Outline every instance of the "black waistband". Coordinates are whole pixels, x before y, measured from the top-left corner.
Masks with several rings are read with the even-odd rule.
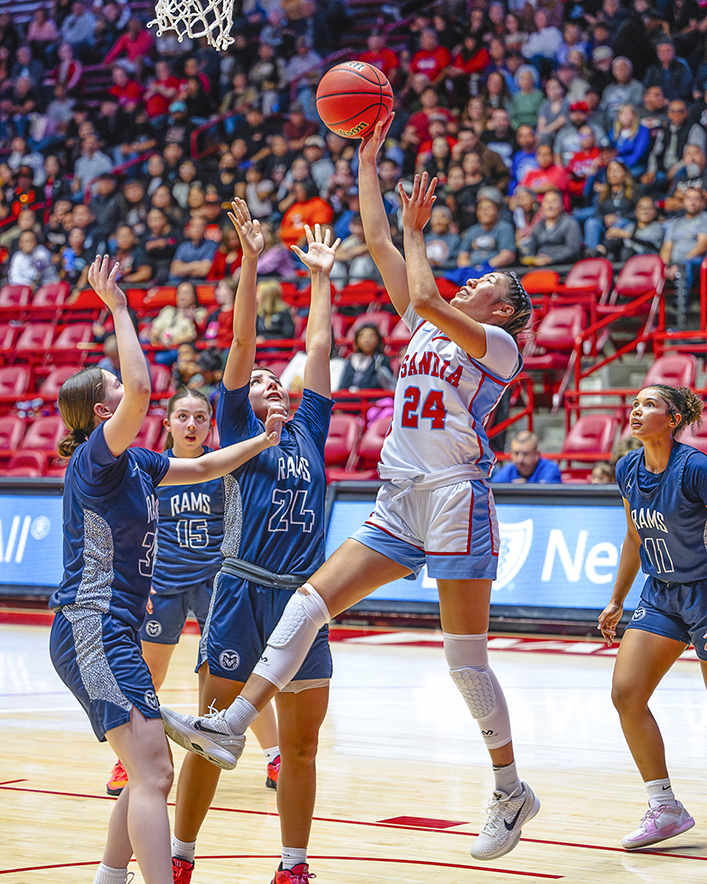
[[[285,574],[278,574],[235,557],[226,557],[222,563],[221,570],[227,573],[263,586],[282,589],[297,589],[309,578]]]

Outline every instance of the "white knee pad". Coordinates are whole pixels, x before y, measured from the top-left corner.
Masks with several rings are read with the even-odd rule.
[[[511,741],[510,721],[503,691],[495,675],[488,664],[487,645],[487,635],[453,635],[445,633],[444,638],[445,655],[450,666],[450,674],[466,703],[473,717],[478,723],[485,742],[489,749],[495,749],[505,745]]]
[[[286,686],[298,671],[319,629],[330,621],[331,617],[324,601],[311,584],[304,584],[303,588],[307,590],[307,595],[300,591],[295,592],[289,601],[275,629],[269,638],[264,652],[253,672],[274,684],[281,690]]]

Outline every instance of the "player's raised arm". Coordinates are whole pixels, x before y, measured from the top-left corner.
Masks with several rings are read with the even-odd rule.
[[[306,253],[296,246],[290,247],[308,268],[311,276],[311,300],[306,333],[306,345],[307,357],[304,376],[304,387],[330,399],[331,393],[330,368],[331,334],[331,303],[330,274],[334,264],[336,251],[340,242],[339,238],[331,244],[332,233],[328,228],[323,237],[320,225],[316,223],[314,233],[309,226],[304,225],[308,246]]]
[[[223,382],[226,389],[233,390],[244,386],[249,382],[256,352],[256,316],[257,310],[256,297],[257,265],[259,256],[264,246],[264,241],[260,227],[260,221],[252,221],[246,201],[236,198],[232,203],[232,211],[229,216],[238,234],[243,254],[241,269],[234,306],[233,330],[234,335],[223,376]]]
[[[397,312],[402,316],[410,303],[405,260],[392,241],[389,224],[381,194],[377,168],[377,156],[394,117],[392,113],[386,124],[378,122],[370,135],[363,140],[359,150],[359,190],[360,212],[366,240],[370,253],[380,272],[386,289]]]
[[[117,283],[117,276],[120,268],[117,262],[109,272],[109,256],[95,258],[89,270],[88,278],[91,285],[112,313],[120,362],[124,394],[111,417],[105,421],[104,438],[112,454],[117,457],[125,451],[133,441],[139,431],[149,407],[151,387],[149,370],[129,313],[126,296]],[[104,401],[95,405],[94,409],[105,409],[105,414],[98,415],[105,418],[110,412],[110,404]],[[121,383],[115,379],[118,388]]]
[[[408,286],[412,305],[420,317],[431,322],[444,332],[472,357],[481,358],[486,354],[486,333],[481,323],[447,303],[440,294],[426,252],[423,230],[430,218],[435,199],[434,193],[438,179],[429,180],[427,173],[415,176],[412,194],[408,197],[400,186],[399,190],[403,206],[402,215]]]

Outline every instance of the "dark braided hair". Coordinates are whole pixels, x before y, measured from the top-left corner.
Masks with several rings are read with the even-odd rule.
[[[702,423],[701,414],[704,406],[701,398],[687,387],[674,387],[662,384],[652,384],[650,388],[657,390],[666,404],[668,413],[672,417],[680,413],[680,421],[673,429],[673,436],[685,427],[694,424],[700,427]]]
[[[530,298],[517,275],[511,271],[505,271],[500,274],[506,281],[508,288],[508,293],[504,301],[514,307],[514,312],[506,324],[501,327],[515,338],[526,326],[531,316],[532,306]]]

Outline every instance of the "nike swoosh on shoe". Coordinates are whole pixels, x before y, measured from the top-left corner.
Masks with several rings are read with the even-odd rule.
[[[511,823],[504,819],[504,825],[508,831],[512,831],[514,828],[525,805],[525,800],[517,812]]]

